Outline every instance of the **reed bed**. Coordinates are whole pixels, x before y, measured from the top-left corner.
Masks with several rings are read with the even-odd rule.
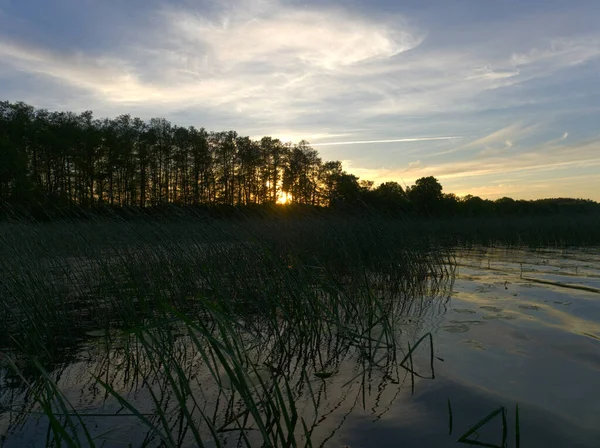
[[[444,309],[453,276],[453,256],[426,236],[407,231],[408,223],[367,214],[355,217],[310,215],[302,219],[242,217],[224,220],[187,213],[156,219],[115,216],[80,221],[62,220],[43,223],[21,221],[0,224],[0,317],[3,328],[2,382],[5,386],[0,395],[0,422],[14,434],[28,430],[34,420],[46,428],[44,444],[58,446],[99,446],[117,441],[134,446],[320,446],[340,427],[322,423],[330,417],[341,425],[354,406],[371,409],[375,415],[386,410],[383,390],[413,383],[417,377],[434,377],[433,340],[429,332]],[[334,381],[339,397],[327,396],[327,385]],[[365,378],[380,385],[373,394]],[[83,393],[73,390],[74,376]]]

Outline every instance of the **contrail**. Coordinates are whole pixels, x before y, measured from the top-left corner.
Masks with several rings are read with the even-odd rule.
[[[341,145],[364,144],[381,143],[404,142],[431,141],[432,140],[445,140],[462,139],[462,136],[444,136],[440,137],[425,137],[407,138],[395,139],[377,140],[355,141],[334,142],[316,143],[309,143],[313,146],[328,146]]]

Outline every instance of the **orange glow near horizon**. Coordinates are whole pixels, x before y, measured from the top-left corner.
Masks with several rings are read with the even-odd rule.
[[[281,191],[278,193],[277,204],[282,205],[288,204],[290,203],[292,198],[291,194],[284,192]]]

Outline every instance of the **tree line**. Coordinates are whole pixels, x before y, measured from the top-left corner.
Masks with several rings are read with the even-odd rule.
[[[149,207],[170,204],[189,206],[245,206],[259,204],[287,203],[329,207],[339,205],[365,205],[390,211],[408,211],[430,214],[450,213],[477,214],[497,212],[520,213],[540,209],[565,208],[586,210],[596,204],[589,201],[563,199],[544,204],[538,201],[514,201],[507,197],[493,202],[470,196],[463,198],[443,193],[441,184],[432,176],[418,179],[413,186],[404,188],[396,182],[386,182],[377,186],[344,171],[340,161],[323,161],[318,152],[305,141],[294,144],[267,137],[257,140],[238,135],[235,131],[210,132],[202,128],[177,126],[162,118],[152,118],[147,122],[129,115],[100,119],[94,117],[91,110],[78,114],[70,112],[52,112],[22,103],[0,102],[0,204],[24,206],[93,207],[105,205],[116,207]]]
[[[340,161],[322,161],[317,151],[304,141],[294,145],[269,137],[256,141],[232,131],[209,132],[202,128],[176,126],[161,118],[154,118],[147,122],[123,114],[113,119],[95,119],[91,111],[76,114],[69,112],[51,112],[21,103],[0,102],[0,201],[22,204],[32,203],[75,204],[84,207],[101,204],[116,206],[154,206],[169,203],[185,205],[240,205],[285,202],[326,206],[359,187],[357,178],[343,171]]]

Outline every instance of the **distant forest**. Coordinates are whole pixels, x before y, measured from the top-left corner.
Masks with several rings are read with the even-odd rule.
[[[442,185],[433,176],[418,179],[414,185],[404,188],[396,182],[385,182],[375,187],[373,182],[364,180],[344,171],[340,161],[323,161],[316,150],[305,141],[294,144],[267,137],[256,141],[232,131],[210,132],[202,128],[176,126],[162,118],[153,118],[148,122],[123,114],[113,119],[95,119],[91,110],[78,114],[70,112],[52,112],[22,103],[0,102],[0,206],[34,207],[158,207],[168,204],[187,206],[243,206],[283,203],[328,207],[345,206],[366,206],[391,212],[474,215],[570,212],[600,212],[600,204],[583,199],[550,199],[527,201],[504,198],[492,201],[469,195],[463,198],[443,193]]]

